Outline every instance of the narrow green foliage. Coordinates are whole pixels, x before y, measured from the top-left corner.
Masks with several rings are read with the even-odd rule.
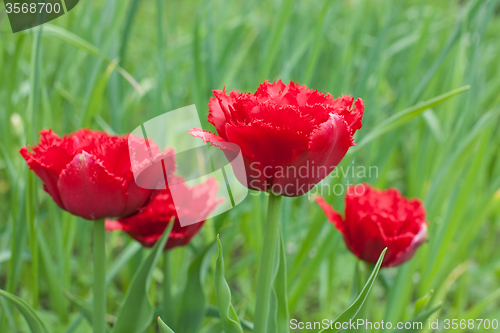
[[[112,332],[117,333],[123,332],[125,333],[133,331],[139,333],[145,331],[153,319],[154,309],[149,296],[149,290],[153,272],[164,248],[173,226],[173,219],[164,232],[162,236],[156,243],[149,254],[142,263],[135,275],[128,290],[127,295],[120,309],[114,326]]]
[[[244,333],[237,315],[231,303],[231,291],[224,277],[224,263],[222,245],[218,236],[217,235],[218,253],[216,263],[214,276],[215,290],[220,319],[224,328],[224,333]]]
[[[343,329],[335,329],[335,322],[343,323],[348,322],[352,319],[354,319],[366,300],[371,289],[375,281],[382,264],[387,248],[381,253],[381,254],[368,280],[358,296],[354,302],[343,312],[331,323],[329,328],[321,330],[320,332],[337,332]]]
[[[431,291],[422,297],[418,299],[415,303],[415,315],[419,314],[426,306],[431,298],[433,294],[434,291],[432,289]]]
[[[0,296],[4,297],[11,302],[17,307],[24,317],[28,324],[30,328],[32,333],[48,333],[50,332],[35,311],[30,305],[20,298],[6,291],[0,289]]]
[[[75,34],[70,32],[63,28],[49,24],[44,24],[44,34],[50,36],[54,36],[94,56],[102,56],[101,50],[94,45]],[[139,94],[143,94],[143,90],[137,81],[124,69],[116,64],[116,69],[118,73],[124,77]],[[109,63],[114,62],[110,58],[105,56],[104,59]]]
[[[276,297],[276,329],[276,333],[289,333],[289,315],[287,281],[287,275],[286,254],[283,233],[280,229],[279,239],[277,261],[279,261],[278,266],[273,285],[273,292]]]
[[[275,260],[280,224],[279,225],[281,203],[282,197],[269,193],[269,200],[267,216],[265,227],[257,284],[257,290],[255,314],[254,324],[255,330],[263,333],[267,332],[267,328],[269,316],[271,291],[273,280],[273,273],[275,270]]]
[[[161,333],[176,333],[165,324],[159,316],[158,319],[158,325]]]
[[[434,313],[441,309],[441,305],[439,305],[423,311],[411,319],[405,322],[405,324],[408,323],[422,323],[422,327],[427,324],[427,319],[431,317]],[[410,333],[422,331],[418,327],[418,325],[411,325],[412,328],[406,329],[408,328],[397,329],[391,332],[395,333],[400,332]]]
[[[92,305],[80,297],[76,296],[77,295],[72,295],[66,292],[65,295],[71,303],[73,305],[76,307],[89,323],[91,326],[93,323],[93,310]]]
[[[356,145],[358,149],[378,137],[401,126],[422,113],[426,110],[431,108],[441,103],[458,94],[470,89],[470,86],[463,86],[465,87],[458,88],[424,102],[419,103],[412,107],[403,110],[386,119],[381,123],[379,124],[366,135],[363,138],[360,143]]]
[[[209,260],[206,260],[215,248],[215,244],[211,244],[197,256],[189,268],[188,273],[187,281],[179,303],[180,310],[177,324],[175,327],[178,333],[198,332],[200,329],[206,313],[206,298],[203,288],[205,281],[206,272],[208,269]]]
[[[117,64],[115,60],[110,64],[109,64],[106,70],[102,75],[99,81],[93,88],[91,93],[90,98],[86,106],[83,111],[82,127],[89,126],[91,121],[99,112],[102,102],[107,84],[111,74],[115,69]]]

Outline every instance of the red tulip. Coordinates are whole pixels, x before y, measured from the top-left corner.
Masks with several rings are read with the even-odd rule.
[[[131,142],[130,152],[134,153],[134,142],[138,147],[145,144],[142,139],[125,136],[111,136],[103,132],[93,131],[83,129],[61,138],[50,130],[44,130],[40,132],[40,142],[29,151],[29,147],[24,147],[19,150],[28,165],[43,182],[45,191],[49,193],[58,206],[71,213],[89,220],[96,220],[108,217],[125,217],[134,214],[151,200],[157,191],[138,187],[134,180],[130,159],[129,142]],[[155,158],[165,157],[167,173],[173,172],[174,166],[174,158],[172,153],[160,154],[157,148],[152,145]],[[135,168],[147,168],[152,162],[148,159]]]
[[[320,197],[315,198],[328,218],[343,235],[346,244],[350,251],[360,259],[370,263],[375,264],[384,248],[388,248],[381,267],[392,267],[400,265],[412,258],[420,245],[427,240],[427,223],[425,219],[426,212],[421,201],[417,199],[408,199],[402,196],[397,189],[389,189],[385,191],[379,191],[366,184],[355,186],[350,186],[345,197],[345,219],[337,212]]]
[[[346,96],[335,99],[329,94],[325,94],[291,82],[287,86],[280,80],[274,83],[263,82],[254,94],[222,91],[213,91],[214,95],[210,100],[208,121],[218,130],[218,136],[194,127],[189,133],[228,152],[233,149],[228,143],[236,144],[241,150],[246,168],[246,180],[239,180],[251,189],[262,191],[270,191],[275,194],[293,197],[307,193],[312,187],[327,176],[339,163],[353,144],[353,135],[362,125],[361,121],[364,109],[363,101]],[[237,178],[240,173],[236,172]]]
[[[175,200],[175,204],[169,189],[162,190],[160,194],[155,197],[153,201],[138,214],[131,217],[120,219],[116,221],[112,220],[106,220],[106,227],[108,231],[117,230],[123,230],[136,240],[146,247],[152,247],[162,235],[172,218],[175,218],[173,228],[169,236],[165,249],[170,249],[177,246],[182,246],[188,244],[191,239],[201,228],[210,213],[223,199],[216,199],[218,188],[218,183],[213,179],[208,179],[207,181],[191,188],[187,187],[182,181],[177,181]],[[179,220],[179,215],[192,221],[200,221],[200,223],[195,223],[181,228]]]

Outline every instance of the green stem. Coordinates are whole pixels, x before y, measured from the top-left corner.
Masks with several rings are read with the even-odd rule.
[[[93,323],[94,329],[94,333],[104,333],[106,330],[106,324],[105,320],[106,310],[105,274],[106,266],[105,241],[105,233],[104,220],[98,220],[94,222],[94,291],[94,304],[93,302],[94,310]]]
[[[41,58],[42,46],[41,48],[42,30],[42,26],[39,26],[34,33],[33,48],[31,59],[31,69],[30,78],[31,88],[28,106],[31,112],[28,123],[30,127],[27,137],[28,142],[33,142],[37,135],[37,115],[39,111],[38,104],[39,98]],[[27,180],[28,199],[27,202],[27,215],[29,226],[30,247],[32,258],[31,272],[32,274],[31,288],[32,296],[32,302],[34,309],[38,308],[39,299],[38,268],[38,255],[35,226],[36,208],[35,192],[33,186],[33,180],[31,172]]]
[[[33,175],[29,172],[26,185],[28,190],[27,194],[26,207],[26,216],[28,221],[29,235],[30,249],[32,258],[31,267],[31,284],[32,302],[32,306],[37,310],[39,301],[38,266],[38,247],[36,237],[36,230],[34,208],[34,196]]]
[[[257,287],[257,293],[254,326],[254,332],[265,333],[267,332],[267,327],[269,311],[270,295],[272,283],[273,267],[275,260],[274,256],[275,256],[278,237],[281,196],[277,196],[269,192],[269,199],[267,219],[264,232],[264,237],[259,269]]]
[[[171,284],[171,272],[170,251],[163,251],[163,274],[164,276],[162,289],[163,293],[163,314],[162,319],[167,325],[171,326],[172,322],[173,310],[172,306],[173,302],[172,303]]]

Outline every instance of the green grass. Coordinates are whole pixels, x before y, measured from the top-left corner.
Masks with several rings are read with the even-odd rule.
[[[431,318],[500,318],[500,157],[500,76],[498,63],[500,23],[499,1],[378,1],[372,0],[332,1],[146,1],[86,0],[62,18],[24,33],[12,34],[4,12],[0,13],[0,236],[0,288],[15,293],[35,308],[53,332],[91,332],[78,304],[65,296],[65,292],[87,300],[92,294],[91,223],[62,212],[43,191],[40,180],[29,172],[17,149],[28,143],[33,144],[39,130],[49,127],[61,134],[74,131],[83,126],[118,133],[130,131],[146,120],[173,109],[195,103],[205,128],[214,130],[206,121],[208,100],[212,89],[254,91],[262,80],[289,79],[337,95],[345,94],[363,98],[366,106],[362,129],[356,135],[358,146],[342,161],[341,166],[377,166],[379,176],[363,179],[348,177],[328,178],[330,184],[367,181],[380,188],[397,187],[407,196],[422,198],[427,208],[430,237],[410,263],[381,272],[389,292],[378,279],[361,313],[373,321],[383,320],[399,321],[413,318],[416,300],[434,290],[427,306],[443,305]],[[355,276],[356,262],[311,196],[283,199],[282,220],[287,262],[288,295],[291,317],[306,321],[333,319],[351,303],[358,286]],[[267,201],[263,194],[250,196],[236,208],[209,221],[190,246],[170,252],[172,293],[175,300],[183,290],[189,266],[219,234],[224,248],[225,277],[231,288],[231,302],[240,319],[253,321],[258,266]],[[107,289],[108,313],[115,319],[136,270],[147,253],[122,233],[107,235],[108,271],[113,273]],[[19,310],[0,297],[0,332],[28,332],[28,327]],[[423,101],[427,101],[469,84],[470,89],[424,110],[395,117],[406,121],[385,129],[388,118]],[[213,276],[216,254],[212,249],[203,281],[207,304],[216,305]],[[160,287],[163,276],[160,264],[153,273],[153,284],[149,292],[159,307],[163,296]],[[220,332],[220,320],[212,317],[205,318],[203,332]],[[326,195],[339,211],[343,206],[343,196]],[[156,322],[152,320],[150,332],[156,331]]]

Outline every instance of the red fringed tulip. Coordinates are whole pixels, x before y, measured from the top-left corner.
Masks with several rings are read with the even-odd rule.
[[[328,218],[343,235],[346,244],[350,251],[360,259],[370,263],[375,264],[384,248],[388,247],[382,267],[392,267],[400,265],[412,258],[419,246],[427,240],[427,222],[425,222],[425,210],[420,200],[416,199],[408,199],[402,196],[398,190],[392,189],[381,191],[375,189],[366,184],[355,186],[350,186],[345,197],[345,219],[320,197],[315,198]]]
[[[120,219],[116,221],[112,220],[106,220],[106,229],[110,231],[115,230],[123,230],[136,240],[146,247],[152,247],[162,235],[172,218],[175,218],[173,228],[169,236],[165,249],[170,249],[177,246],[182,246],[188,244],[191,239],[200,229],[210,213],[222,200],[216,198],[218,190],[218,184],[214,179],[210,179],[203,183],[190,188],[181,182],[181,186],[176,186],[176,198],[175,206],[171,193],[168,189],[164,190],[147,206],[138,214],[131,217]],[[179,215],[186,217],[194,221],[202,221],[199,223],[191,224],[182,228],[178,218]]]
[[[274,83],[263,82],[254,94],[237,92],[215,91],[209,103],[209,114],[208,121],[217,128],[218,135],[203,131],[198,128],[191,129],[190,133],[228,152],[233,149],[229,143],[236,144],[241,150],[246,168],[246,179],[239,180],[252,190],[269,191],[275,194],[293,197],[305,194],[335,168],[345,155],[350,147],[354,145],[353,136],[356,131],[361,128],[364,105],[362,100],[345,96],[335,99],[329,94],[325,94],[291,82],[287,86],[280,80]],[[235,172],[237,177],[242,173]]]
[[[45,191],[49,193],[58,206],[73,214],[89,220],[97,220],[108,217],[126,217],[136,213],[141,208],[150,202],[157,191],[138,187],[134,180],[130,159],[128,136],[111,136],[103,132],[93,131],[83,129],[62,138],[50,130],[44,130],[40,132],[40,142],[29,151],[29,147],[24,147],[19,150],[28,165],[43,182]],[[174,154],[165,154],[166,167],[168,174],[174,171]],[[138,145],[145,144],[140,138],[130,140]],[[156,158],[162,157],[157,148],[153,150]],[[141,167],[146,168],[151,162],[146,160]],[[134,149],[130,147],[133,154]]]

